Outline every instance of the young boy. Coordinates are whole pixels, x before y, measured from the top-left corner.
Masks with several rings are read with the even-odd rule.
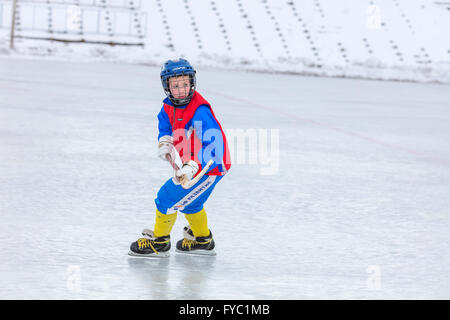
[[[171,246],[170,233],[175,222],[178,211],[183,212],[189,224],[184,229],[184,239],[179,240],[176,245],[176,252],[214,255],[215,244],[210,230],[207,223],[207,216],[204,208],[204,204],[212,192],[216,184],[220,181],[230,168],[230,155],[224,132],[214,114],[210,104],[196,91],[196,72],[187,60],[183,59],[169,60],[162,67],[160,76],[163,88],[167,97],[163,100],[163,106],[158,115],[159,140],[159,157],[166,161],[176,158],[180,159],[180,168],[174,167],[174,176],[161,187],[155,200],[156,208],[156,217],[154,231],[146,229],[142,232],[144,237],[131,244],[129,254],[134,256],[155,257],[168,257]],[[211,159],[213,163],[197,183],[186,190],[183,186],[197,176]]]

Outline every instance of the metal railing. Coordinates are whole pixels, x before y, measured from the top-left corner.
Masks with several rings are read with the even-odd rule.
[[[5,28],[6,24],[1,20],[5,15],[7,5],[11,11],[10,38],[10,47],[14,48],[14,39],[29,39],[68,42],[134,46],[143,46],[147,28],[147,13],[140,10],[141,1],[132,0],[114,1],[111,6],[111,1],[104,0],[78,1],[46,1],[14,0],[10,1],[0,0],[0,28]],[[59,26],[54,23],[55,17],[59,19]],[[41,21],[47,21],[46,25]]]

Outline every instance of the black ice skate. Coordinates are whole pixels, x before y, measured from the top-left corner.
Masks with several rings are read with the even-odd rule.
[[[176,245],[176,252],[182,253],[202,255],[214,255],[216,254],[214,250],[215,244],[212,235],[211,230],[209,236],[203,237],[195,237],[191,229],[187,225],[184,229],[184,239],[178,241]]]
[[[128,254],[132,256],[147,257],[151,257],[162,258],[169,257],[169,251],[171,247],[170,239],[170,235],[162,237],[154,237],[154,234],[152,230],[144,229],[142,233],[144,237],[139,239],[131,244],[129,253]]]

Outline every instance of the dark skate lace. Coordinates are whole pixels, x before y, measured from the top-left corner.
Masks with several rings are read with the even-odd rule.
[[[149,247],[157,254],[159,254],[159,252],[155,249],[154,244],[166,244],[168,243],[168,239],[167,241],[157,241],[151,240],[147,238],[141,238],[137,240],[137,242],[139,249],[145,249]]]
[[[212,240],[212,238],[209,238],[207,241],[201,242],[195,240],[191,240],[184,238],[182,244],[182,248],[186,248],[186,246],[188,250],[191,250],[191,247],[197,244],[204,245],[209,244]]]

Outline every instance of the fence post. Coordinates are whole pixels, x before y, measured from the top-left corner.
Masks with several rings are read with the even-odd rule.
[[[14,40],[15,26],[16,16],[17,0],[13,0],[12,9],[12,19],[11,24],[10,41],[10,49],[14,49]]]

